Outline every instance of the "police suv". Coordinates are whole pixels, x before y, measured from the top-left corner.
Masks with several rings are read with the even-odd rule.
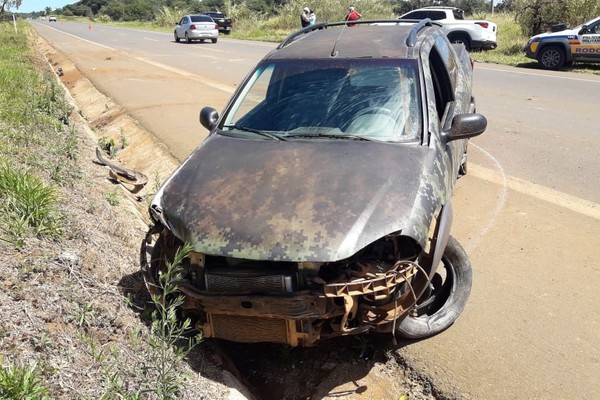
[[[543,68],[557,70],[574,62],[600,62],[600,16],[594,19],[571,29],[566,29],[566,25],[558,25],[554,27],[552,31],[534,36],[530,38],[524,50],[527,57],[537,60],[539,65]]]

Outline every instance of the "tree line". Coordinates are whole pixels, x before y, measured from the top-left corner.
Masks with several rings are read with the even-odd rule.
[[[199,13],[211,10],[220,10],[235,18],[242,19],[248,15],[259,15],[266,19],[309,5],[312,0],[141,0],[81,0],[52,11],[49,7],[29,15],[35,17],[51,13],[66,16],[75,16],[117,21],[158,21],[165,20],[172,23],[173,16],[184,11],[188,13]],[[481,15],[493,20],[490,14],[497,12],[512,13],[519,24],[525,37],[547,31],[555,24],[564,23],[570,26],[574,26],[600,15],[600,1],[596,0],[503,0],[492,8],[491,0],[384,0],[375,2],[379,6],[378,10],[389,10],[390,15],[400,15],[417,8],[428,6],[453,6],[463,9],[466,15]],[[18,9],[22,0],[0,0],[0,14],[12,9]],[[348,5],[354,2],[360,7],[366,7],[368,3],[358,0],[348,0]]]

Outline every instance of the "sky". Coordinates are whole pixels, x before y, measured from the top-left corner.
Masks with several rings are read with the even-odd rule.
[[[75,3],[79,0],[22,0],[21,5],[18,10],[12,9],[10,11],[25,13],[37,11],[43,11],[47,7],[51,7],[52,11],[53,10],[64,7],[66,5]]]

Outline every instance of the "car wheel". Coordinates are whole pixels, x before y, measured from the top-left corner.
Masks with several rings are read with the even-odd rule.
[[[174,38],[175,42],[179,43],[180,42],[180,38],[178,36],[176,30],[174,33]]]
[[[450,236],[440,264],[427,289],[419,299],[413,310],[400,323],[395,330],[404,338],[413,339],[425,338],[441,332],[452,325],[464,309],[470,294],[472,282],[472,269],[467,254],[457,240]]]
[[[211,39],[211,40],[213,44],[217,43],[217,38],[215,38]]]
[[[467,51],[471,51],[470,41],[468,35],[464,34],[457,34],[450,36],[450,38],[449,39],[451,43],[463,44]]]
[[[192,41],[192,39],[190,39],[187,32],[185,34],[185,39],[187,43],[191,43]]]
[[[558,70],[564,66],[565,62],[565,55],[564,50],[557,46],[547,46],[539,53],[538,58],[538,63],[541,67],[545,69]]]

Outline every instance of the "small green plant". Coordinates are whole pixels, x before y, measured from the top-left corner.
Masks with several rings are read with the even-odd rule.
[[[103,150],[111,159],[115,156],[117,152],[117,148],[115,144],[114,139],[105,137],[106,136],[103,136],[98,139],[98,145],[102,151]]]
[[[46,395],[49,391],[47,387],[43,384],[37,364],[33,363],[26,365],[21,365],[10,363],[5,366],[0,358],[0,399],[17,399],[38,400],[47,399]]]
[[[121,129],[119,137],[120,147],[120,149],[124,149],[128,144],[128,142],[123,130]]]
[[[118,206],[120,203],[119,192],[118,194],[117,188],[116,188],[106,194],[106,199],[108,203],[112,206]]]
[[[166,268],[159,276],[158,286],[161,291],[161,295],[152,295],[152,302],[156,308],[152,315],[151,331],[152,335],[150,343],[155,352],[156,360],[148,367],[155,370],[158,377],[156,393],[164,399],[172,399],[176,398],[184,379],[183,375],[175,369],[175,365],[185,359],[189,353],[202,339],[201,334],[190,338],[188,334],[192,328],[190,318],[181,321],[178,317],[178,311],[183,302],[183,297],[178,291],[176,283],[181,279],[182,267],[182,262],[191,249],[188,244],[178,250],[172,262],[166,261]]]
[[[74,310],[70,316],[71,321],[75,322],[76,325],[80,327],[90,327],[93,323],[96,317],[96,312],[91,302],[88,302]]]

